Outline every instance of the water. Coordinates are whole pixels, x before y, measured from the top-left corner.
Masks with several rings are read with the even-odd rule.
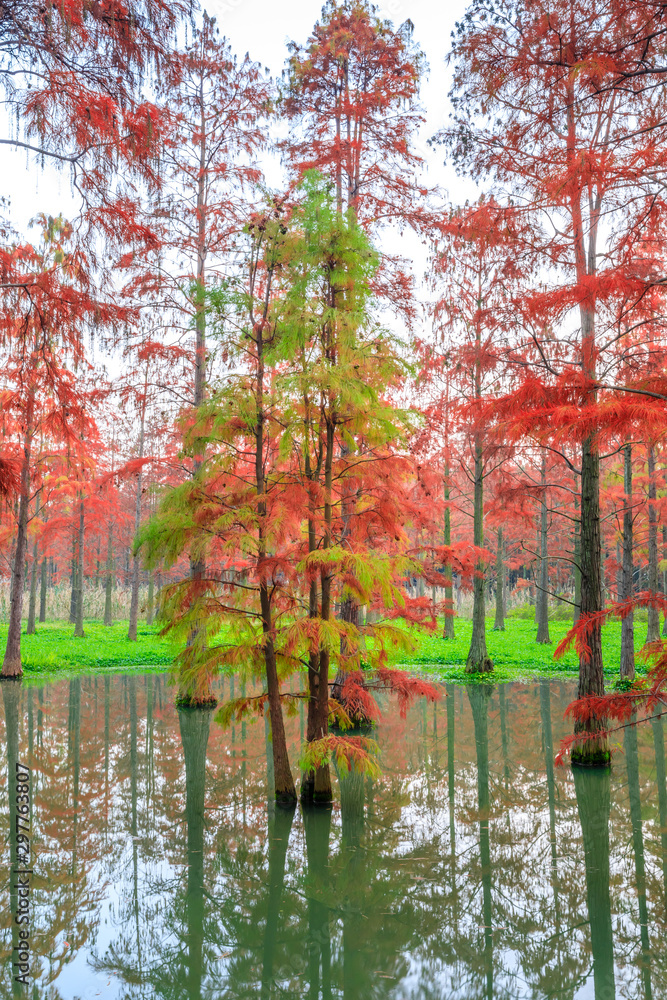
[[[663,721],[619,734],[622,748],[610,773],[553,769],[554,748],[567,729],[562,712],[574,693],[570,682],[454,687],[438,706],[417,704],[403,721],[388,702],[377,736],[382,748],[382,780],[341,775],[333,811],[283,812],[267,807],[267,734],[263,718],[221,730],[208,713],[178,711],[162,676],[87,677],[32,688],[3,684],[2,748],[6,757],[18,756],[33,767],[32,826],[36,852],[32,885],[31,989],[22,994],[10,978],[9,812],[6,765],[0,790],[3,858],[0,995],[69,1000],[95,998],[344,998],[348,1000],[473,1000],[477,998],[667,998],[667,802]],[[294,762],[305,721],[298,715],[287,720]],[[225,681],[224,696],[240,692],[239,682]]]

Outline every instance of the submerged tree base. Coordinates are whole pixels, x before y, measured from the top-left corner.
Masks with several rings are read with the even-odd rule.
[[[206,709],[211,709],[216,707],[218,703],[218,698],[212,694],[207,696],[196,696],[185,694],[180,694],[176,700],[176,707],[181,708]]]
[[[276,806],[284,810],[292,810],[296,807],[297,801],[296,794],[289,791],[280,791],[276,790],[275,795],[275,802]]]
[[[574,767],[608,767],[611,763],[611,753],[609,749],[600,747],[595,748],[580,747],[571,749],[571,765]]]
[[[299,797],[302,805],[329,806],[333,800],[333,795],[329,765],[314,771],[302,772],[301,784]]]
[[[483,657],[476,661],[469,658],[466,664],[465,671],[467,674],[486,673],[492,672],[494,668],[494,664],[492,659],[488,655],[484,655]]]

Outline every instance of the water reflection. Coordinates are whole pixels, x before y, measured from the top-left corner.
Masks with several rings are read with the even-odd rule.
[[[5,872],[16,855],[8,777],[19,758],[33,765],[33,827],[37,856],[33,881],[34,997],[60,1000],[95,997],[189,1000],[248,998],[314,1000],[469,1000],[512,997],[594,1000],[667,998],[665,948],[667,885],[667,800],[663,720],[624,733],[624,746],[610,773],[553,768],[554,748],[564,731],[563,711],[574,691],[566,684],[542,681],[533,685],[447,687],[447,701],[432,709],[418,704],[403,721],[389,704],[377,735],[382,747],[383,777],[375,782],[354,771],[336,774],[339,790],[334,808],[285,811],[271,806],[270,729],[263,718],[222,731],[208,713],[174,708],[160,675],[79,678],[43,687],[2,684],[4,771],[1,790]],[[2,882],[3,910],[1,996],[23,996],[9,976],[16,902],[8,878]],[[303,718],[288,719],[288,735],[296,763]]]

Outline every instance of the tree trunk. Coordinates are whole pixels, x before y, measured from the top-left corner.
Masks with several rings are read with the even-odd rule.
[[[485,564],[483,558],[477,557],[473,586],[473,611],[471,643],[465,668],[467,673],[484,673],[493,671],[493,662],[487,654],[485,626]],[[474,545],[480,548],[483,546],[483,457],[481,435],[477,433],[475,437],[474,482]]]
[[[105,599],[104,626],[110,626],[113,624],[112,610],[113,568],[113,525],[110,520],[108,527],[106,566]]]
[[[667,597],[667,525],[663,524],[662,531],[663,553],[663,558],[666,567],[663,573],[663,589],[662,587],[663,596]],[[667,636],[667,608],[665,611],[662,632],[662,636]]]
[[[257,495],[258,532],[257,565],[264,646],[264,653],[273,755],[275,791],[276,802],[281,806],[290,807],[296,803],[297,796],[290,766],[285,733],[274,645],[274,635],[271,604],[268,585],[262,565],[267,555],[265,520],[267,516],[266,487],[264,472],[264,366],[262,332],[261,327],[257,334],[257,370],[255,448],[255,479]]]
[[[147,607],[146,618],[146,623],[148,626],[152,625],[154,616],[154,572],[151,570],[149,574],[148,587]]]
[[[15,551],[12,569],[12,588],[10,601],[9,622],[6,646],[2,670],[2,678],[17,678],[22,676],[21,651],[21,625],[25,571],[30,490],[30,463],[32,439],[31,429],[34,413],[34,404],[35,392],[30,391],[26,413],[26,425],[28,430],[24,437],[20,495],[18,509],[18,520]]]
[[[75,624],[74,637],[84,637],[83,619],[84,587],[84,532],[85,528],[84,517],[84,508],[83,501],[81,498],[79,513],[78,546],[77,587],[76,596],[76,603]]]
[[[542,644],[550,644],[548,613],[548,518],[546,488],[547,476],[546,453],[543,448],[541,468],[541,486],[542,490],[540,508],[540,580],[537,598],[537,631],[536,642]]]
[[[444,567],[445,579],[445,617],[443,635],[444,639],[455,640],[454,605],[453,597],[452,576],[453,568],[451,562],[446,562]],[[450,495],[449,477],[450,473],[449,465],[445,464],[445,489],[444,493],[445,499],[444,526],[444,546],[451,546],[451,515],[449,503]]]
[[[71,578],[71,585],[70,606],[69,619],[70,623],[75,624],[76,620],[77,596],[77,555],[76,551],[77,539],[77,532],[73,529],[72,534]]]
[[[573,555],[574,567],[574,592],[573,625],[577,623],[579,619],[581,611],[581,518],[575,516],[574,529],[574,551]],[[579,496],[575,495],[574,503],[576,516],[579,512]]]
[[[578,698],[604,694],[604,681],[601,639],[601,621],[599,617],[602,607],[600,568],[601,554],[599,496],[599,458],[596,443],[590,435],[583,441],[582,454],[581,526],[581,617],[591,618],[586,634],[587,648],[580,652]],[[607,766],[611,760],[606,738],[598,737],[584,741],[571,752],[572,763],[591,766]],[[585,723],[577,720],[575,727],[576,733],[596,731],[601,727],[601,720]]]
[[[47,559],[43,558],[41,563],[40,584],[40,599],[39,622],[45,622],[46,620],[47,579],[47,573],[48,569],[47,564]]]
[[[623,540],[620,601],[627,601],[631,599],[633,591],[633,521],[632,498],[632,451],[630,443],[626,443],[624,447],[624,489]],[[632,680],[635,676],[634,627],[632,609],[621,620],[621,643],[620,676]]]
[[[495,610],[494,630],[505,631],[504,619],[505,615],[504,596],[504,574],[503,551],[503,530],[501,525],[497,531],[496,577]]]
[[[657,493],[655,471],[655,450],[652,444],[647,449],[649,483],[648,484],[648,589],[653,595],[657,594],[659,589],[658,578],[658,546],[657,542],[658,528],[658,521],[656,505]],[[656,606],[648,606],[647,643],[659,641],[660,636],[660,609]]]
[[[28,618],[26,630],[26,634],[34,634],[36,631],[36,612],[37,590],[37,585],[38,549],[36,538],[33,543],[32,562],[31,567]]]
[[[333,421],[330,417],[326,423],[324,470],[324,528],[323,549],[327,549],[331,546],[332,516],[332,474],[335,438]],[[327,646],[319,646],[319,678],[317,712],[317,730],[320,737],[326,736],[328,729],[330,652]],[[325,804],[331,801],[333,797],[329,764],[315,770],[313,792],[313,801]],[[321,599],[321,622],[330,622],[332,615],[332,604],[331,599],[332,577],[330,572],[323,571],[320,577]]]
[[[138,608],[139,604],[140,566],[139,552],[133,552],[132,583],[129,618],[128,637],[129,641],[137,641]],[[148,385],[148,363],[146,369],[143,398],[141,404],[140,431],[139,437],[138,458],[142,461],[144,450],[144,438]],[[140,529],[141,519],[142,483],[143,479],[142,465],[138,470],[135,503],[135,539]]]

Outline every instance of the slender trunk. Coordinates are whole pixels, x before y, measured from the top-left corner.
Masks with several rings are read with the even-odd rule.
[[[578,515],[580,506],[579,495],[575,495],[574,503],[575,507],[574,538],[574,551],[573,555],[574,565],[574,592],[573,625],[578,622],[581,612],[581,519]]]
[[[332,477],[334,445],[335,441],[333,416],[326,418],[325,441],[324,474],[324,536],[322,546],[324,550],[330,549],[332,538]],[[321,645],[319,651],[319,677],[317,727],[318,737],[324,737],[328,731],[329,687],[330,653],[328,647]],[[332,799],[330,768],[326,766],[315,771],[313,801],[325,804]],[[329,622],[332,616],[331,597],[332,577],[330,572],[323,571],[321,575],[321,618],[323,622]]]
[[[663,524],[662,531],[663,554],[662,554],[665,567],[663,574],[663,584],[662,591],[664,597],[667,597],[667,525]],[[662,632],[662,636],[667,636],[667,610],[665,610]]]
[[[658,546],[657,542],[658,528],[658,521],[656,504],[657,494],[655,471],[655,450],[652,444],[648,446],[648,512],[648,589],[654,595],[658,593]],[[660,609],[656,606],[648,606],[647,643],[656,642],[660,637]]]
[[[74,637],[84,637],[83,618],[84,580],[84,533],[85,529],[83,500],[81,498],[79,508],[78,551],[77,582],[75,622]]]
[[[108,527],[106,567],[105,598],[104,625],[109,626],[113,625],[112,610],[113,568],[113,525],[110,520]]]
[[[590,621],[586,634],[586,646],[580,653],[578,698],[604,694],[604,679],[601,640],[601,621],[599,616],[602,608],[600,569],[601,550],[600,537],[599,484],[599,457],[595,441],[589,435],[584,441],[582,451],[581,532],[581,615]],[[610,755],[606,738],[593,738],[585,741],[571,753],[573,763],[588,765],[609,765]],[[583,723],[577,720],[575,732],[591,732],[600,728],[602,722]]]
[[[138,551],[133,553],[132,581],[128,635],[128,640],[137,641],[137,630],[139,599],[140,569],[140,560]],[[143,460],[145,423],[148,383],[148,367],[147,365],[141,410],[138,458]],[[135,539],[138,534],[141,522],[142,477],[142,467],[140,466],[138,471],[135,501]]]
[[[20,494],[18,508],[18,520],[15,551],[12,569],[12,588],[10,601],[9,622],[6,646],[2,670],[2,678],[17,678],[22,676],[21,651],[21,624],[25,570],[30,488],[30,464],[32,440],[32,427],[34,412],[35,391],[31,390],[28,397],[28,404],[26,408],[26,424],[27,430],[24,436]]]
[[[38,553],[38,546],[36,537],[33,542],[32,561],[31,565],[30,582],[29,603],[28,618],[26,630],[26,634],[34,634],[36,630],[35,622],[36,616],[37,583]],[[38,491],[35,507],[35,515],[39,514],[39,493]]]
[[[255,455],[255,478],[257,494],[258,531],[257,566],[264,644],[264,652],[274,768],[275,797],[278,804],[290,808],[296,801],[296,792],[288,755],[275,653],[271,601],[263,564],[267,555],[266,530],[267,507],[266,500],[266,486],[264,472],[264,367],[262,333],[261,328],[257,334],[257,354],[258,358],[256,402]]]
[[[148,587],[146,622],[147,625],[152,625],[154,616],[154,572],[151,570],[149,574]]]
[[[536,642],[542,644],[550,644],[548,613],[548,518],[546,490],[547,473],[546,458],[546,453],[544,449],[542,453],[541,475],[540,532],[540,580],[537,598],[537,631]]]
[[[496,573],[495,611],[494,630],[505,631],[504,617],[505,615],[504,598],[504,573],[503,550],[503,530],[501,525],[497,531]]]
[[[454,640],[455,636],[453,589],[452,584],[452,574],[453,568],[451,562],[446,562],[444,567],[445,581],[445,618],[443,634],[443,638]],[[445,491],[444,536],[443,540],[445,546],[451,546],[451,515],[449,503],[450,499],[450,490],[449,479],[450,471],[448,463],[445,463]]]
[[[620,600],[625,602],[632,598],[633,586],[633,522],[632,499],[632,453],[631,446],[628,442],[624,447],[624,491],[623,538]],[[620,675],[625,678],[634,679],[635,674],[634,632],[633,613],[631,609],[622,619],[621,626],[621,644]]]
[[[206,376],[206,308],[205,295],[207,244],[207,204],[206,200],[207,160],[206,100],[204,90],[204,77],[202,73],[199,89],[200,132],[199,167],[197,198],[197,212],[198,226],[196,240],[197,259],[195,313],[194,319],[195,335],[194,408],[200,407],[204,400]],[[190,575],[195,595],[198,596],[206,573],[205,561],[200,558],[190,558]],[[205,629],[202,623],[195,622],[189,641],[190,645],[197,638],[204,642]],[[203,463],[204,454],[196,454],[193,458],[193,476],[197,475]],[[208,697],[211,693],[209,685]]]
[[[40,582],[40,599],[39,622],[46,622],[46,617],[47,581],[47,574],[48,570],[47,559],[43,558],[41,563]]]
[[[71,583],[70,606],[69,619],[70,623],[75,624],[76,620],[77,594],[77,555],[76,551],[77,537],[77,532],[73,530],[72,535],[71,577]]]
[[[473,611],[471,643],[465,668],[467,673],[485,673],[493,670],[493,662],[487,654],[485,624],[485,564],[482,557],[478,555],[473,584]],[[477,433],[475,437],[474,482],[474,545],[480,549],[483,545],[483,455],[481,434]]]

